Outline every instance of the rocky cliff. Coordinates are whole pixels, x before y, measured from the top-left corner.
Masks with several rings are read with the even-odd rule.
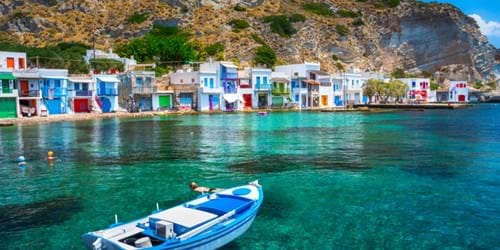
[[[304,9],[303,4],[310,1],[286,0],[273,1],[267,0],[162,0],[127,1],[93,0],[40,0],[18,1],[3,0],[0,4],[0,26],[4,37],[12,37],[25,44],[40,46],[63,41],[77,41],[90,44],[94,36],[100,48],[112,47],[115,42],[141,36],[151,28],[153,23],[179,26],[193,31],[193,39],[205,44],[220,42],[225,43],[225,59],[237,59],[241,62],[251,62],[255,48],[260,45],[251,36],[256,34],[275,50],[281,62],[320,61],[325,70],[336,71],[351,67],[357,67],[367,70],[382,70],[388,72],[396,68],[403,68],[410,71],[441,71],[451,68],[459,75],[475,79],[486,77],[494,67],[497,51],[480,32],[476,22],[451,5],[430,3],[426,4],[411,0],[404,0],[396,7],[383,6],[380,0],[355,1],[341,0],[324,1],[331,11],[346,10],[352,13],[361,13],[361,17],[345,17],[322,15]],[[289,37],[283,37],[271,31],[270,24],[262,21],[264,16],[300,13],[306,17],[306,21],[293,23],[297,33]],[[231,19],[245,19],[251,26],[236,33],[228,24]],[[340,35],[336,27],[340,25],[348,27],[348,35]],[[132,15],[142,13],[144,20],[130,22]]]

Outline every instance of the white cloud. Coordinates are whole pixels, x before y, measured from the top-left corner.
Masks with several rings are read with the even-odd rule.
[[[468,15],[475,20],[479,26],[482,33],[487,36],[492,37],[500,37],[500,22],[490,21],[485,21],[480,15],[476,14],[474,14]]]

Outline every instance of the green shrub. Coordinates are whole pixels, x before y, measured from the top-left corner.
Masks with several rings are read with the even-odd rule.
[[[297,18],[297,16],[293,17],[289,17],[285,15],[271,15],[273,16],[268,16],[263,18],[263,21],[270,24],[271,31],[278,34],[283,37],[290,37],[296,33],[298,31],[293,27],[292,23],[291,18],[295,21],[301,18]]]
[[[338,56],[334,54],[332,56],[332,60],[337,61],[339,60]]]
[[[306,18],[305,16],[300,14],[295,13],[289,16],[289,21],[293,23],[298,22],[303,22],[307,19]]]
[[[341,36],[343,37],[347,35],[348,35],[349,31],[349,28],[343,25],[336,25],[335,28],[336,32]]]
[[[204,50],[205,51],[207,55],[211,56],[215,56],[218,54],[223,52],[225,48],[224,44],[220,42],[218,42],[213,44],[212,44],[205,47]]]
[[[229,22],[229,23],[232,27],[234,32],[239,32],[239,31],[247,28],[251,26],[250,25],[247,21],[239,19],[234,19]]]
[[[266,45],[265,41],[259,36],[256,34],[251,34],[252,39],[256,42],[262,45]]]
[[[135,13],[128,17],[127,19],[127,23],[132,24],[138,24],[142,23],[147,20],[148,16],[149,18],[149,13],[141,13],[135,12]]]
[[[361,16],[361,14],[348,10],[342,9],[341,9],[337,11],[337,14],[341,17],[351,18],[355,18]]]
[[[381,0],[381,4],[382,4],[391,8],[396,7],[400,4],[400,0]]]
[[[345,71],[345,69],[343,65],[341,64],[343,63],[338,62],[334,65],[336,66],[338,70],[343,71]]]
[[[262,64],[267,66],[268,67],[272,67],[275,63],[277,59],[276,55],[273,49],[267,45],[259,46],[256,50],[256,54],[254,60],[255,64]]]
[[[302,6],[303,9],[311,13],[324,16],[334,16],[335,14],[331,9],[330,11],[330,7],[328,4],[324,3],[304,3]]]
[[[234,9],[236,11],[242,12],[246,11],[246,8],[238,4],[239,5],[234,6],[233,10]]]
[[[400,78],[406,78],[407,76],[406,72],[403,69],[398,68],[394,69],[390,76],[397,79]]]

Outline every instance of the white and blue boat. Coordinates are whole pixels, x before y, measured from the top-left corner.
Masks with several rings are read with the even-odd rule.
[[[202,194],[196,199],[165,210],[158,210],[144,218],[124,224],[116,224],[106,229],[88,233],[83,235],[82,239],[88,249],[103,250],[123,249],[127,250],[138,249],[149,249],[153,250],[166,249],[214,249],[224,246],[244,233],[251,226],[262,203],[263,199],[262,187],[256,181],[243,186],[236,187],[209,194]]]

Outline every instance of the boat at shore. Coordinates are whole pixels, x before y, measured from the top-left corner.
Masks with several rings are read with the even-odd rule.
[[[252,224],[263,200],[263,191],[257,180],[246,185],[223,190],[219,192],[202,194],[196,199],[165,210],[157,210],[145,218],[123,224],[117,223],[106,229],[88,233],[81,236],[86,248],[96,250],[105,249],[109,250],[122,249],[128,250],[139,249],[214,249],[224,246],[244,233]]]

